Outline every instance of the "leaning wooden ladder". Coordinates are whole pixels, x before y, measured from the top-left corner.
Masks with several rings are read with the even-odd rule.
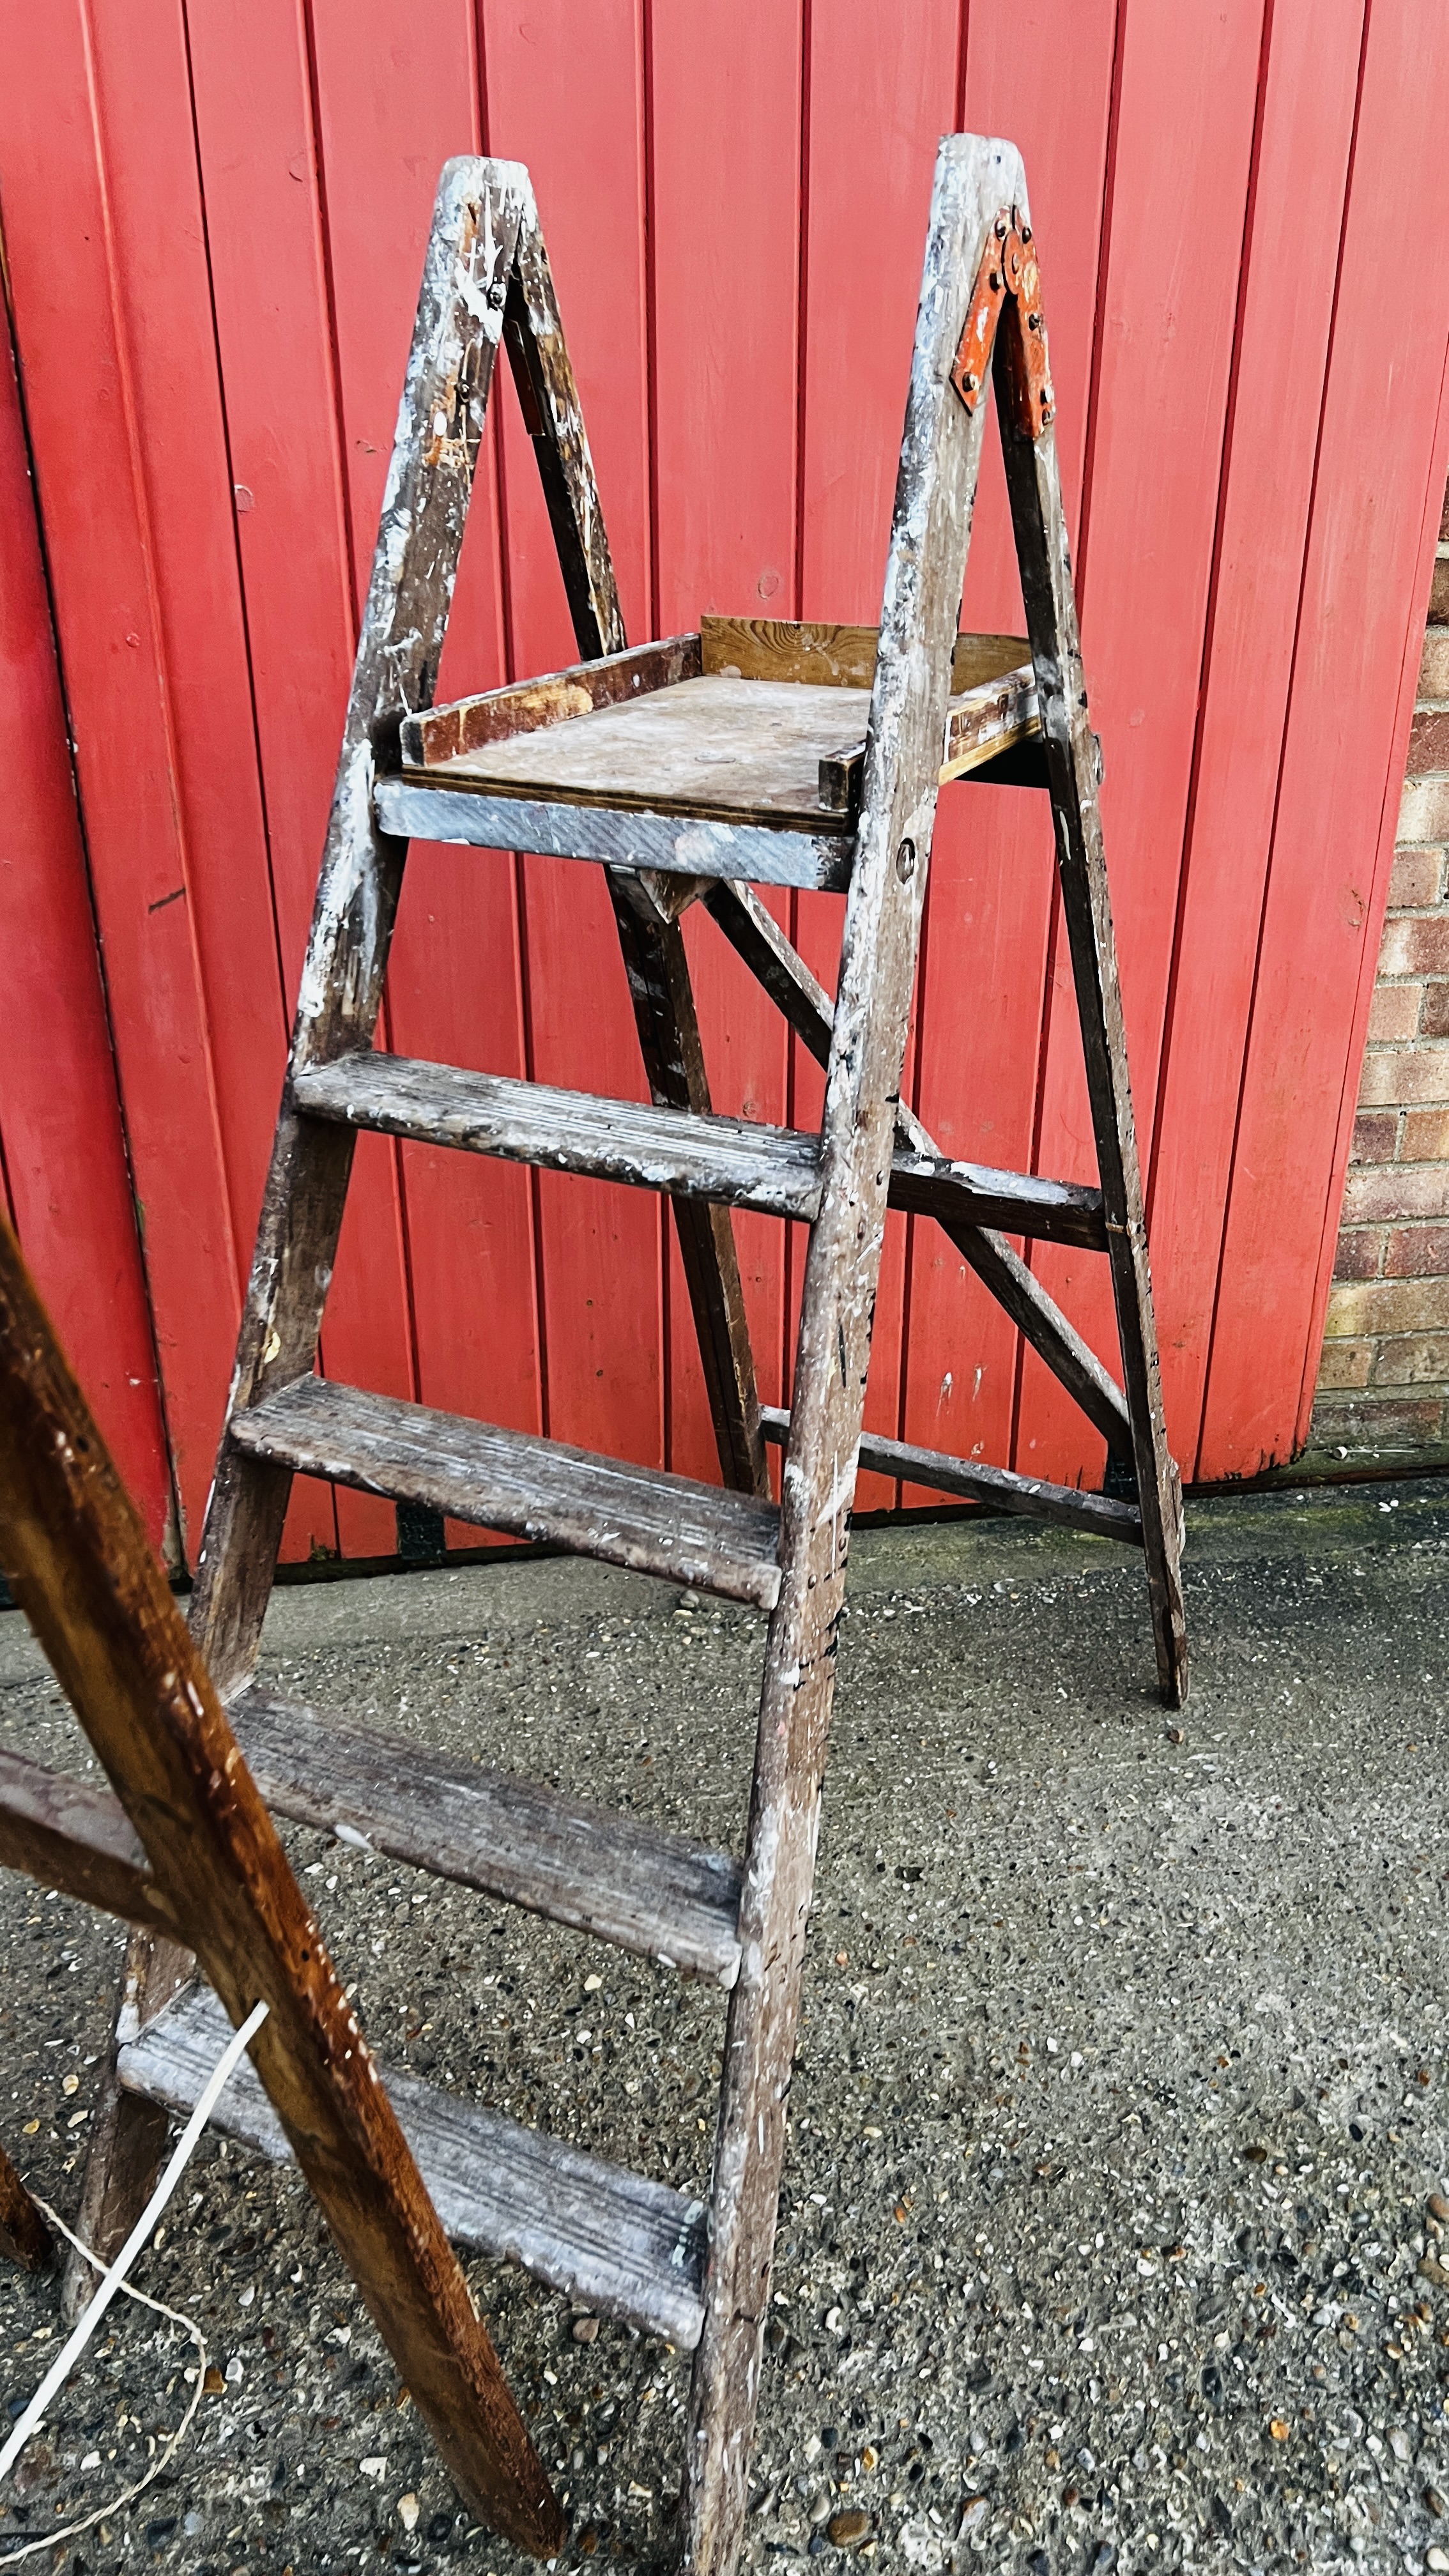
[[[1161,1690],[1176,1705],[1186,1690],[1178,1482],[1164,1436],[1142,1205],[1085,689],[1052,425],[1053,405],[1023,169],[1011,145],[958,135],[940,147],[879,631],[706,619],[700,633],[628,650],[585,436],[527,173],[505,162],[455,161],[442,179],[348,715],[291,1057],[194,1602],[194,1626],[265,1796],[283,1814],[365,1832],[376,1847],[723,1983],[731,1998],[707,2221],[661,2187],[607,2283],[575,2209],[542,2212],[525,2260],[696,2351],[682,2526],[687,2566],[723,2572],[734,2561],[745,2503],[856,1464],[1129,1540],[1145,1553]],[[744,1863],[598,1816],[533,1787],[320,1723],[253,1684],[259,1638],[293,1473],[305,1472],[695,1585],[770,1613]],[[647,1186],[671,1195],[718,1441],[723,1489],[324,1382],[313,1372],[359,1128]],[[1050,794],[1101,1176],[1097,1190],[984,1170],[945,1159],[898,1096],[936,801],[943,777],[1034,777]],[[375,1053],[376,1024],[409,836],[605,863],[653,1104],[604,1101]],[[934,1217],[1104,1436],[1128,1492],[1087,1495],[861,1434],[886,1205]],[[497,343],[504,339],[538,460],[581,656],[577,669],[438,709],[431,705]],[[680,923],[699,900],[827,1071],[819,1136],[712,1116]],[[804,1219],[811,1229],[790,1413],[759,1405],[729,1208]],[[984,421],[993,371],[1031,645],[956,634]],[[1094,1246],[1110,1262],[1123,1366],[1119,1389],[1010,1246],[1010,1234]],[[849,899],[833,1006],[749,884],[844,888]],[[134,2087],[185,2092],[166,2051],[184,1998],[122,2051]],[[778,1508],[766,1468],[769,1441],[785,1448]],[[439,1800],[425,1817],[420,1760]]]
[[[555,2551],[566,2529],[395,2110],[216,1693],[27,1274],[7,1219],[0,1211],[0,1561],[113,1788],[107,1790],[0,1748],[0,1868],[11,1867],[139,1926],[162,1924],[193,1949],[210,1984],[198,2093],[228,2032],[264,2001],[268,2014],[233,2080],[302,2168],[352,2274],[460,2490],[480,2515],[537,2555]],[[0,2148],[0,2253],[39,2269],[49,2254],[48,2232]]]

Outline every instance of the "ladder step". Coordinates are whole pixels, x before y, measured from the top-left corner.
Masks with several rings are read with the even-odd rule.
[[[470,2251],[517,2263],[549,2286],[692,2350],[702,2326],[703,2203],[405,2074],[383,2074],[411,2150],[449,2238]],[[189,1984],[117,2054],[120,2085],[185,2117],[193,2109],[231,2032],[225,2009],[208,1986]],[[241,2060],[212,2115],[214,2126],[278,2162],[291,2160],[286,2136],[250,2060]]]
[[[867,1433],[860,1443],[859,1468],[954,1493],[1008,1512],[1045,1519],[1139,1547],[1143,1544],[1140,1508],[1107,1495],[1081,1491]],[[765,1439],[783,1446],[789,1439],[790,1413],[775,1407],[761,1407],[761,1426]]]
[[[741,1493],[309,1376],[231,1417],[228,1436],[243,1452],[314,1476],[431,1508],[445,1514],[771,1610],[779,1593],[778,1517],[774,1504]]]
[[[783,1217],[814,1221],[820,1203],[819,1138],[805,1132],[607,1098],[376,1053],[351,1055],[296,1075],[292,1095],[305,1113],[422,1141],[688,1196],[698,1196]]]
[[[254,1684],[232,1701],[228,1713],[261,1795],[270,1808],[291,1820],[365,1842],[391,1858],[492,1895],[680,1970],[733,1986],[739,1967],[737,1921],[742,1870],[733,1857],[615,1813],[566,1798],[547,1787],[278,1697]]]
[[[308,1115],[420,1141],[737,1206],[768,1215],[814,1222],[820,1201],[819,1138],[806,1131],[611,1099],[379,1053],[355,1053],[295,1075],[294,1101]],[[1106,1243],[1100,1190],[899,1149],[894,1153],[890,1205],[914,1213],[1102,1251]]]

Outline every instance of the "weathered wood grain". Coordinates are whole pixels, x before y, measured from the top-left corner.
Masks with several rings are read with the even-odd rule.
[[[403,730],[403,771],[408,784],[544,803],[579,803],[802,830],[843,828],[835,818],[855,810],[862,778],[869,693],[866,688],[714,673],[668,676],[693,639],[678,639],[409,720]],[[978,769],[1039,731],[1034,674],[1030,664],[979,682],[949,700],[941,753],[942,783]],[[470,737],[452,748],[454,733],[466,726]]]
[[[270,2012],[252,2045],[269,2096],[350,2270],[461,2492],[494,2527],[542,2556],[558,2547],[563,2523],[336,1973],[176,1604],[47,1323],[7,1221],[0,1215],[0,1563],[145,1849],[160,1916],[193,1947],[234,2025],[264,1997]]]
[[[952,1242],[1100,1431],[1115,1455],[1130,1455],[1130,1428],[1125,1397],[1104,1367],[1003,1236],[989,1227],[961,1222],[943,1206],[933,1211]],[[819,1062],[828,1061],[834,1010],[827,994],[765,908],[746,887],[718,884],[706,899],[708,912]],[[897,1106],[897,1155],[937,1157],[938,1150],[916,1114],[902,1101]]]
[[[740,1869],[733,1857],[522,1778],[458,1759],[418,1741],[351,1724],[330,1711],[295,1704],[253,1684],[233,1701],[229,1714],[260,1794],[274,1813],[363,1842],[400,1862],[467,1885],[670,1966],[730,1986],[738,1970],[737,1916]]]
[[[703,672],[758,681],[796,682],[869,691],[874,684],[879,628],[767,619],[746,619],[707,615],[701,618],[700,636]],[[1013,672],[1030,660],[1026,639],[990,634],[958,633],[952,648],[951,691],[957,694]]]
[[[971,279],[996,209],[1017,200],[1021,162],[1009,145],[947,137],[938,155],[871,705],[864,787],[830,1045],[822,1139],[822,1203],[807,1256],[780,1524],[781,1589],[768,1634],[740,1915],[741,1969],[730,2003],[712,2188],[705,2320],[692,2385],[683,2516],[684,2565],[701,2576],[727,2576],[739,2546],[747,2496],[747,2457],[758,2392],[833,1682],[835,1653],[903,1056],[981,434],[946,382]]]
[[[518,2264],[556,2290],[690,2350],[698,2337],[702,2305],[699,2286],[704,2230],[701,2202],[402,2073],[384,2077],[410,2149],[447,2236],[469,2251]],[[122,2084],[182,2115],[191,2109],[225,2042],[226,2019],[213,1994],[199,1985],[188,1989],[120,2053]],[[250,2065],[243,2061],[213,2114],[214,2125],[278,2162],[290,2156],[289,2140]]]
[[[398,1136],[812,1222],[820,1202],[819,1139],[808,1132],[645,1105],[373,1053],[306,1070],[294,1078],[294,1097],[309,1116],[338,1119]],[[911,1151],[897,1143],[890,1178],[889,1203],[906,1211],[1010,1230],[1030,1237],[1105,1249],[1100,1190]]]
[[[109,1790],[49,1770],[0,1748],[0,1866],[26,1873],[39,1883],[137,1924],[153,1925],[162,1911],[141,1844],[119,1799]]]
[[[1182,1706],[1188,1687],[1185,1611],[1181,1577],[1182,1513],[1180,1480],[1167,1443],[1139,1161],[1128,1070],[1124,1018],[1098,803],[1098,757],[1090,720],[1054,429],[1043,427],[1034,438],[1018,424],[1010,398],[1011,345],[1003,340],[996,354],[996,402],[1026,611],[1039,683],[1041,718],[1056,827],[1057,858],[1095,1135],[1150,1593],[1160,1691],[1168,1707]]]
[[[671,1205],[722,1474],[728,1487],[767,1500],[771,1491],[759,1420],[759,1397],[732,1217],[728,1205],[712,1197],[680,1193]],[[712,1112],[709,1082],[684,940],[678,921],[661,923],[653,888],[659,882],[613,870],[608,881],[652,1101],[682,1119],[708,1119]]]
[[[1068,1242],[1093,1250],[1106,1250],[1100,1190],[1090,1186],[1001,1171],[896,1144],[888,1187],[890,1206],[935,1218],[949,1232],[962,1225],[978,1229],[998,1228],[1034,1239]]]
[[[81,2195],[74,2222],[74,2234],[106,2266],[118,2255],[159,2176],[168,2146],[168,2121],[159,2107],[121,2092],[116,2070],[118,2049],[144,2026],[196,1971],[191,1952],[166,1937],[135,1926],[126,1943],[119,2010],[95,2092]],[[93,2264],[72,2246],[65,2251],[61,2287],[61,2311],[67,2327],[73,2326],[95,2293],[99,2277]]]
[[[379,779],[374,800],[379,828],[388,835],[572,859],[596,859],[611,867],[836,891],[848,887],[855,843],[845,820],[818,808],[813,831],[585,803],[548,802],[396,779]]]
[[[1029,662],[1003,676],[991,677],[949,700],[939,782],[945,784],[978,772],[1036,735],[1040,730],[1033,670]],[[835,810],[853,812],[859,801],[866,746],[864,738],[820,759],[818,778],[820,800]]]
[[[299,1103],[310,1116],[347,1119],[355,1125],[549,1168],[705,1198],[810,1222],[819,1203],[819,1139],[803,1132],[590,1095],[373,1053],[307,1071],[293,1085]]]
[[[858,1470],[872,1471],[938,1491],[954,1493],[1008,1513],[1045,1519],[1096,1536],[1142,1546],[1141,1514],[1135,1506],[1106,1495],[1070,1488],[867,1432],[863,1433],[858,1454]],[[767,1406],[761,1410],[765,1437],[774,1444],[789,1441],[790,1412]]]
[[[702,676],[577,712],[570,719],[491,739],[446,761],[408,771],[410,783],[496,796],[516,795],[538,802],[569,802],[811,830],[840,831],[837,820],[820,817],[818,767],[854,724],[863,733],[870,699],[868,691]]]
[[[54,2258],[54,2244],[51,2233],[3,2146],[0,2146],[0,2255],[33,2273],[46,2269]]]
[[[762,1499],[494,1426],[307,1377],[233,1417],[230,1436],[251,1457],[432,1508],[470,1523],[541,1541],[769,1609],[779,1593],[776,1507]]]
[[[433,695],[510,276],[531,191],[520,165],[458,159],[444,169],[437,198],[369,592],[364,611],[292,1042],[291,1071],[370,1045],[377,1019],[406,851],[404,840],[374,812],[376,769],[395,763],[401,719]],[[233,1376],[231,1403],[249,1403],[312,1368],[351,1170],[356,1131],[334,1124],[304,1127],[284,1097],[274,1141]],[[291,1480],[223,1442],[197,1563],[192,1622],[220,1689],[227,1696],[251,1674]]]
[[[773,681],[869,692],[873,682],[879,633],[875,627],[704,615],[700,627],[703,672],[745,681]]]
[[[530,186],[522,214],[505,315],[506,344],[525,420],[530,431],[579,653],[586,659],[623,651],[626,640],[617,587],[580,399],[564,334],[542,229]]]
[[[537,679],[500,688],[438,708],[422,709],[402,721],[399,753],[404,772],[434,768],[498,743],[700,676],[699,637],[681,636],[601,657]]]

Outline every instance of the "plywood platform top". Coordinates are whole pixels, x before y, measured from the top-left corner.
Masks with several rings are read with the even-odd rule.
[[[734,819],[745,817],[819,833],[853,831],[852,817],[821,806],[818,765],[864,740],[870,700],[869,689],[754,680],[711,673],[468,751],[406,776],[415,783],[531,800],[575,802]]]

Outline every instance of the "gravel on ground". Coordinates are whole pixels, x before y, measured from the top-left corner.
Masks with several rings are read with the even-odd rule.
[[[1208,1501],[1189,1514],[1193,1701],[1178,1720],[1157,1707],[1141,1563],[1102,1543],[985,1518],[860,1531],[855,1541],[744,2563],[781,2572],[855,2555],[884,2567],[1080,2576],[1185,2568],[1449,2570],[1449,2159],[1445,2091],[1445,1704],[1449,1486],[1427,1481]],[[170,2465],[134,2506],[28,2563],[85,2571],[523,2570],[461,2507],[299,2180],[208,2134],[136,2283],[199,2322],[211,2357],[198,2417]],[[264,1671],[287,1692],[738,1847],[746,1794],[762,1623],[650,1580],[556,1559],[285,1588],[272,1603]],[[719,1994],[316,1833],[286,1836],[380,2057],[696,2190],[706,2180],[724,2010]],[[495,2266],[469,2274],[571,2524],[563,2567],[668,2563],[688,2358]],[[73,2213],[124,1935],[117,1925],[11,1875],[0,1880],[0,2134],[38,2192]],[[0,2499],[0,2561],[128,2486],[178,2423],[196,2357],[181,2330],[121,2302]],[[90,1757],[16,1613],[0,1617],[0,1742],[80,1772]],[[0,2266],[0,2422],[19,2413],[58,2346],[57,2282]]]

